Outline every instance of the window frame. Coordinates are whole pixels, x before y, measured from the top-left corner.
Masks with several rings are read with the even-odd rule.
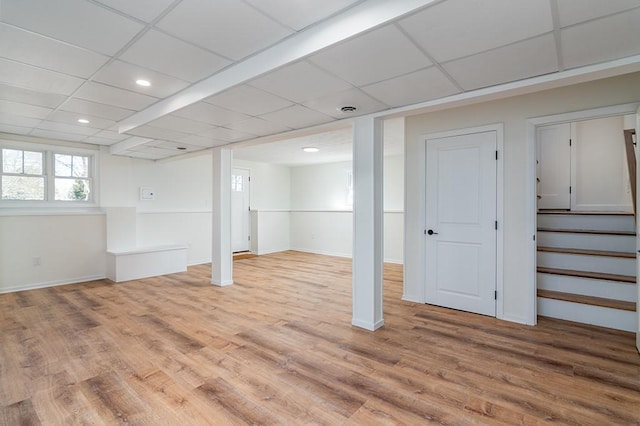
[[[6,140],[2,139],[0,143],[0,160],[2,156],[1,149],[7,149],[25,151],[40,152],[43,156],[43,175],[33,175],[9,173],[4,173],[3,168],[0,168],[0,208],[18,208],[23,209],[48,207],[57,209],[62,208],[78,209],[83,208],[94,208],[99,206],[99,150],[51,144],[52,145],[27,142]],[[80,178],[89,182],[90,187],[88,200],[55,200],[55,158],[55,154],[89,157],[88,178]],[[2,199],[1,176],[42,176],[44,180],[44,200],[8,200]]]

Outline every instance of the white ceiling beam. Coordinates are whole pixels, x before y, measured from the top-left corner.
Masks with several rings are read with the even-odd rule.
[[[170,97],[158,102],[118,123],[120,133],[124,133],[180,109],[288,64],[301,59],[337,43],[395,20],[441,0],[368,0],[357,5],[338,15],[293,35],[278,43],[199,82]]]

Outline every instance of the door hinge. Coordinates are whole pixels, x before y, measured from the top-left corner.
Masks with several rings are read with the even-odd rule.
[[[569,194],[573,193],[572,192],[572,188],[570,185],[569,190]]]
[[[536,235],[533,235],[533,241],[536,241]]]
[[[248,182],[252,181],[251,180],[251,178],[249,175],[248,177]]]
[[[252,240],[251,239],[250,235],[249,237],[248,235],[248,241]]]
[[[498,222],[496,219],[495,224],[495,230],[498,230]]]
[[[427,230],[426,229],[423,231],[424,235],[427,235]]]
[[[497,291],[494,291],[494,300],[497,300]]]
[[[498,150],[496,150],[495,155],[495,159],[498,160],[499,154],[498,155]]]
[[[569,139],[569,145],[572,146],[572,139]]]

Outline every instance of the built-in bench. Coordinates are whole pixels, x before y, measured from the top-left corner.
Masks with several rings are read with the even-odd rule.
[[[111,250],[107,251],[107,278],[115,282],[119,282],[162,275],[186,271],[187,267],[187,245],[174,244],[139,248],[128,250]]]

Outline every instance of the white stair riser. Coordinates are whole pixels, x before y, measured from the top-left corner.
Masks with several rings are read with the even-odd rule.
[[[637,289],[636,284],[625,283],[595,279],[560,275],[541,273],[537,273],[537,288],[547,290],[605,298],[632,302],[636,302],[637,296]]]
[[[638,328],[637,322],[638,320],[636,312],[620,310],[590,305],[569,302],[537,297],[538,315],[594,325],[632,332],[637,332]]]
[[[615,215],[563,215],[543,214],[537,216],[538,228],[569,229],[607,230],[612,231],[635,231],[635,224],[633,216]]]
[[[593,250],[600,250],[626,252],[635,253],[636,242],[633,236],[610,235],[569,233],[559,232],[538,232],[537,239],[538,246],[564,248],[577,248]]]
[[[544,252],[538,252],[537,257],[537,262],[538,266],[553,268],[615,274],[635,276],[636,272],[636,262],[635,258],[629,259],[603,256],[581,255],[560,253]]]

